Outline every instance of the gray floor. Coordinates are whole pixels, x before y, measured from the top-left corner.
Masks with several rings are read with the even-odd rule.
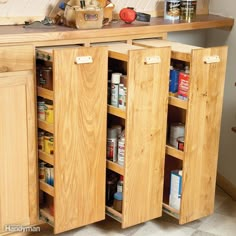
[[[167,215],[164,214],[161,218],[157,219],[126,229],[122,230],[119,223],[113,220],[109,217],[104,221],[78,229],[67,232],[68,233],[59,234],[59,236],[98,236],[102,235],[121,236],[150,236],[154,235],[165,236],[169,235],[174,236],[236,236],[236,201],[234,201],[225,193],[221,189],[217,188],[216,192],[215,209],[215,213],[210,216],[194,222],[187,224],[183,226],[178,225],[177,222]],[[48,232],[46,233],[36,234],[38,235],[49,236],[53,233]]]

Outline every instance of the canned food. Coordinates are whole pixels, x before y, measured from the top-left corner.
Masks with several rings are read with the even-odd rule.
[[[178,137],[177,139],[178,145],[178,149],[182,151],[184,151],[184,137],[182,136],[183,137]]]
[[[47,66],[46,68],[46,66],[42,68],[41,71],[41,80],[43,81],[42,86],[44,88],[51,90],[53,90],[53,84],[52,71],[52,67]]]
[[[45,181],[45,164],[47,163],[43,162],[40,162],[39,165],[39,179]]]
[[[185,131],[185,127],[183,123],[172,123],[170,127],[170,139],[169,141],[171,146],[172,146],[176,148],[178,148],[178,145],[177,138],[180,137],[184,136]]]
[[[195,0],[181,0],[180,5],[180,20],[186,21],[189,22],[196,17],[197,1]]]
[[[179,20],[180,12],[180,0],[166,0],[165,2],[164,17],[165,19],[172,20]]]
[[[48,101],[50,100],[46,101],[45,106],[45,118],[46,122],[50,123],[51,124],[53,123],[54,117],[53,119],[54,115],[53,106],[52,101]]]
[[[44,133],[46,132],[42,131],[38,131],[38,148],[39,150],[44,151]]]
[[[39,100],[37,104],[38,118],[38,119],[43,120],[45,120],[45,101],[43,100]]]
[[[47,132],[44,136],[44,149],[45,153],[52,155],[54,152],[54,142],[53,135]]]

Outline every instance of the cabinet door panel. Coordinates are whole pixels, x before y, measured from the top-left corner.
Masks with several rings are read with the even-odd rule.
[[[0,133],[0,164],[1,168],[0,173],[0,231],[4,229],[4,225],[11,224],[17,224],[26,225],[36,218],[37,207],[36,200],[36,172],[35,168],[36,164],[35,147],[35,127],[34,98],[33,75],[32,71],[27,72],[0,73],[0,102],[1,106]],[[31,169],[30,173],[34,175],[29,175],[29,164]],[[32,200],[30,207],[30,199]]]
[[[122,227],[126,227],[147,221],[151,219],[162,216],[163,172],[165,151],[168,95],[169,68],[170,54],[170,47],[156,48],[141,50],[134,50],[129,52],[128,75],[128,94],[126,126],[126,143],[125,164],[124,193],[123,220]],[[145,64],[146,58],[160,58],[160,62],[149,64]]]
[[[54,89],[55,125],[55,231],[57,233],[85,225],[101,220],[105,218],[105,169],[106,147],[106,125],[107,103],[107,69],[108,53],[106,48],[78,48],[76,49],[60,49],[54,51],[54,71],[55,85]],[[76,64],[74,59],[84,56],[91,56],[93,63]]]
[[[183,191],[181,208],[180,223],[186,223],[213,213],[214,209],[215,188],[218,154],[219,141],[224,85],[226,67],[227,53],[227,47],[217,47],[219,48],[199,49],[193,50],[192,55],[190,80],[189,101],[186,123],[185,148],[185,152],[183,168]],[[208,64],[203,62],[205,57],[216,56],[217,54],[220,58],[220,62],[212,63]]]

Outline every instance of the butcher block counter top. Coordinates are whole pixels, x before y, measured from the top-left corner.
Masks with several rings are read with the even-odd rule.
[[[78,43],[89,44],[93,42],[99,42],[123,40],[130,40],[138,38],[143,38],[164,36],[167,32],[182,31],[203,29],[218,28],[231,29],[234,23],[234,19],[230,18],[213,15],[198,15],[195,20],[189,23],[185,22],[173,22],[159,18],[152,18],[150,23],[145,23],[136,21],[131,24],[125,24],[124,22],[120,21],[113,23],[100,29],[96,29],[82,30],[61,26],[48,27],[47,29],[43,28],[33,29],[35,28],[26,28],[21,25],[9,26],[0,26],[0,44],[10,44],[33,43],[35,46],[52,45],[64,43],[69,44]]]

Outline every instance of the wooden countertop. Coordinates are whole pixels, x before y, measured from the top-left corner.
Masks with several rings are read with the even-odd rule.
[[[196,19],[190,23],[184,22],[173,22],[159,18],[152,18],[150,23],[145,23],[136,21],[131,24],[125,24],[124,22],[120,21],[111,24],[100,29],[81,30],[62,26],[55,26],[55,28],[41,29],[24,28],[22,25],[12,26],[0,26],[0,44],[17,43],[33,43],[36,45],[50,45],[50,42],[54,44],[56,43],[54,42],[60,40],[60,42],[73,43],[75,42],[80,43],[103,42],[107,41],[126,40],[138,38],[156,37],[161,33],[165,33],[177,31],[182,31],[215,28],[225,28],[230,29],[234,23],[234,19],[230,18],[213,15],[198,15]]]

